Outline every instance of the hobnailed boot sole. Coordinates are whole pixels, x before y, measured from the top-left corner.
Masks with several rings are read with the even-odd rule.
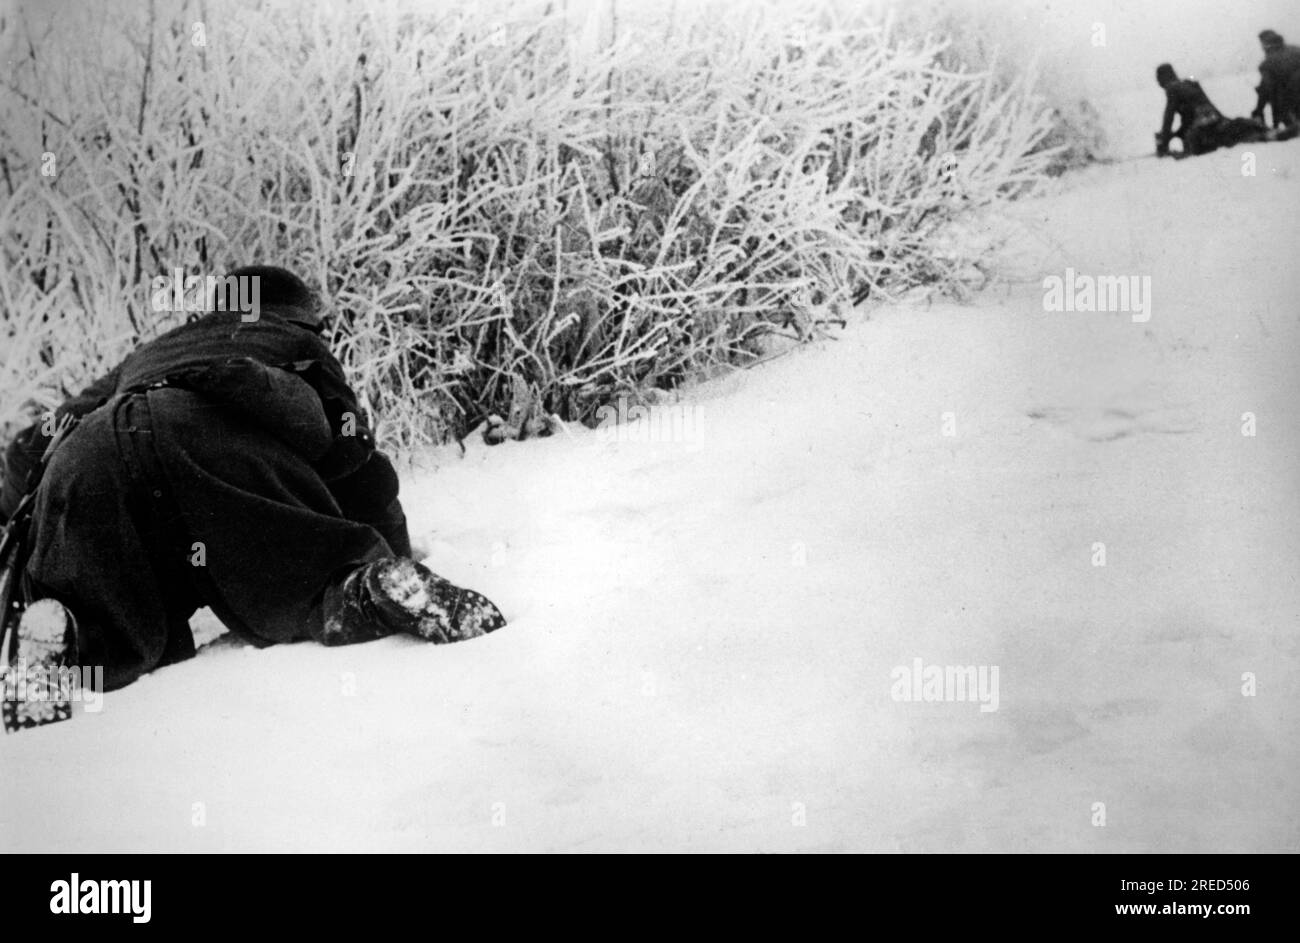
[[[66,682],[67,672],[75,670],[76,650],[76,625],[71,613],[60,603],[52,599],[43,599],[31,604],[22,615],[17,628],[17,663],[8,667],[3,702],[0,706],[5,729],[10,732],[37,727],[70,719],[72,715],[71,692]]]
[[[370,600],[386,623],[397,631],[408,633],[439,644],[461,641],[481,636],[505,626],[506,621],[496,606],[479,593],[458,587],[410,559],[395,558],[368,565],[366,576],[366,587]]]

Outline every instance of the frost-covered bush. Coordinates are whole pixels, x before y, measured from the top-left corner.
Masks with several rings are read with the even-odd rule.
[[[551,413],[590,423],[600,406],[752,360],[774,334],[805,340],[848,305],[924,283],[942,289],[974,261],[934,236],[954,215],[1021,193],[1046,174],[1056,152],[1043,147],[1052,122],[1028,75],[980,71],[952,58],[949,38],[894,21],[818,7],[794,14],[759,5],[737,17],[707,7],[642,27],[630,19],[596,24],[547,8],[431,10],[390,3],[327,5],[205,0],[186,4],[86,3],[77,17],[7,16],[0,23],[0,44],[13,65],[0,91],[0,323],[5,349],[2,424],[10,425],[90,378],[136,342],[174,325],[185,314],[152,310],[149,280],[176,270],[203,275],[254,262],[284,265],[321,284],[334,305],[336,346],[389,447],[404,451],[461,434],[491,414]]]

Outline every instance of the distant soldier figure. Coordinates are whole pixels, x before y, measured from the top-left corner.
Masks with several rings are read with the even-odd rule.
[[[1260,121],[1250,118],[1227,119],[1212,103],[1198,82],[1192,79],[1179,79],[1171,65],[1166,63],[1157,66],[1156,79],[1167,95],[1161,129],[1156,136],[1156,156],[1193,156],[1208,153],[1219,148],[1249,142],[1259,142],[1279,139]],[[1174,137],[1182,139],[1183,147],[1181,154],[1171,155],[1169,144]],[[1180,126],[1176,131],[1172,128],[1174,116],[1179,116]]]
[[[1272,30],[1265,30],[1258,35],[1266,57],[1259,67],[1262,81],[1256,89],[1258,98],[1252,117],[1262,121],[1266,106],[1271,108],[1274,128],[1287,127],[1300,123],[1300,47],[1285,44],[1282,36]]]
[[[251,318],[230,308],[212,311],[145,344],[48,418],[77,417],[80,421],[54,452],[36,490],[23,581],[29,606],[18,625],[18,657],[29,665],[102,665],[105,690],[123,687],[145,673],[196,653],[188,619],[206,605],[234,632],[262,645],[310,638],[326,645],[351,644],[403,632],[440,644],[479,636],[505,625],[498,608],[479,594],[452,585],[413,560],[395,469],[380,450],[340,365],[323,340],[324,314],[318,295],[287,270],[262,266],[236,270],[226,279],[259,279],[260,307]],[[41,422],[23,431],[6,451],[0,521],[19,508],[28,474],[51,440],[54,423]],[[5,723],[29,727],[68,716],[67,706],[33,703]]]

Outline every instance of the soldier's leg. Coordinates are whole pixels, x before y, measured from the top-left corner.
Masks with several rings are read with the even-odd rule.
[[[1276,124],[1289,129],[1293,129],[1300,124],[1300,75],[1292,78],[1291,82],[1279,95],[1274,110]],[[1281,115],[1277,116],[1280,108]]]
[[[1201,124],[1197,123],[1190,128],[1184,136],[1184,154],[1188,156],[1198,156],[1213,151],[1217,146],[1213,138],[1213,125]]]
[[[283,441],[228,408],[183,391],[165,389],[149,393],[150,408],[158,438],[158,454],[187,532],[202,555],[202,566],[195,569],[201,598],[230,629],[265,644],[307,639],[324,640],[326,619],[327,590],[340,588],[348,575],[366,563],[393,557],[393,551],[372,527],[346,519],[327,485],[314,468]],[[380,626],[365,638],[389,633]]]
[[[159,454],[190,534],[203,548],[206,563],[199,574],[203,599],[229,628],[268,643],[310,638],[331,645],[362,641],[407,631],[433,641],[450,641],[487,632],[505,623],[494,605],[475,593],[455,587],[410,560],[400,559],[374,528],[345,518],[331,491],[316,471],[275,436],[221,407],[201,404],[184,391],[162,390],[149,395],[159,439]]]
[[[38,495],[27,572],[35,596],[55,598],[70,610],[76,622],[78,659],[83,667],[103,666],[105,690],[120,688],[159,665],[193,652],[186,624],[192,591],[151,545],[156,535],[151,511],[160,491],[141,478],[142,471],[131,452],[139,443],[128,400],[119,400],[88,416],[53,457]]]

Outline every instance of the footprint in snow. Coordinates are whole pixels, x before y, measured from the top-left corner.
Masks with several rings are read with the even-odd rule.
[[[1046,406],[1029,410],[1025,415],[1032,420],[1044,422],[1085,440],[1096,442],[1108,442],[1143,433],[1168,434],[1184,434],[1196,431],[1200,427],[1192,411],[1184,406],[1145,408],[1132,408],[1112,407],[1096,410]]]

